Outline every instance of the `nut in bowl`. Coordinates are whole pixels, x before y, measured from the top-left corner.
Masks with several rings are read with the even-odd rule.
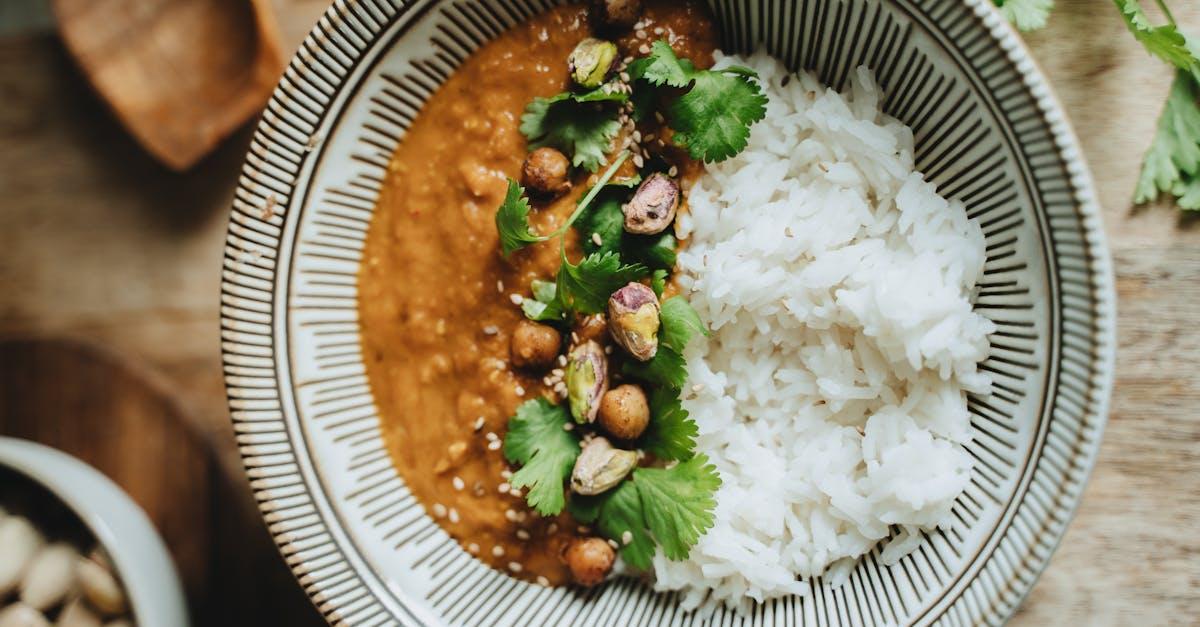
[[[1091,465],[1110,383],[1112,288],[1088,178],[1061,115],[1000,17],[982,0],[927,11],[915,2],[665,2],[569,4],[432,2],[376,20],[353,2],[329,22],[354,31],[353,69],[325,65],[317,36],[299,64],[336,82],[343,97],[313,103],[320,116],[284,115],[261,128],[259,152],[296,166],[246,177],[244,199],[279,189],[290,199],[280,237],[258,228],[275,253],[265,266],[230,271],[225,325],[239,334],[226,356],[231,368],[263,345],[275,347],[229,384],[248,465],[288,454],[277,480],[317,506],[291,517],[275,485],[255,484],[305,584],[332,621],[387,616],[401,623],[556,623],[572,616],[599,616],[615,624],[657,624],[667,612],[693,620],[757,614],[768,624],[928,623],[949,615],[1004,621],[1060,536],[1085,472],[1065,480],[1040,459],[1050,439],[1081,469]],[[242,249],[241,229],[259,226],[254,205],[239,200],[229,242],[231,259]],[[353,585],[326,578],[312,553],[342,555]],[[329,138],[314,154],[291,159],[290,136]],[[1063,377],[1083,376],[1089,393],[1083,400],[1062,397]],[[1084,339],[1063,343],[1059,321],[1083,320]],[[1060,236],[1083,242],[1083,254],[1062,255],[1051,243]],[[1039,508],[1024,497],[1033,489],[1052,496]],[[637,583],[610,583],[615,572],[635,576]],[[824,612],[833,598],[851,614]],[[1031,539],[1020,526],[1047,530]]]
[[[0,437],[0,627],[32,627],[54,625],[65,627],[160,625],[186,627],[188,620],[182,591],[166,549],[145,514],[105,476],[71,456],[28,441]]]

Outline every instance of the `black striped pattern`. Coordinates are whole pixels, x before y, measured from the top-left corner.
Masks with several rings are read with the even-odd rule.
[[[726,50],[748,52],[763,46],[792,67],[813,70],[828,84],[843,87],[858,64],[871,66],[887,94],[885,109],[915,129],[918,167],[984,227],[988,256],[975,307],[999,326],[984,368],[996,381],[992,396],[968,399],[975,439],[968,449],[977,464],[972,483],[953,509],[955,528],[927,536],[917,551],[891,567],[882,565],[878,548],[863,558],[842,587],[814,579],[808,596],[772,601],[743,616],[723,609],[709,616],[680,612],[675,594],[655,594],[629,578],[589,592],[542,589],[493,572],[466,555],[424,512],[391,466],[362,364],[356,308],[356,280],[366,232],[390,156],[424,101],[470,52],[511,24],[556,3],[546,0],[338,0],[324,15],[289,65],[254,137],[233,206],[223,267],[222,330],[225,372],[232,416],[252,487],[281,551],[321,612],[334,624],[692,625],[814,625],[999,623],[1015,609],[1061,536],[1097,448],[1111,382],[1113,294],[1110,270],[1091,187],[1070,131],[1015,37],[986,1],[898,0],[711,0]]]

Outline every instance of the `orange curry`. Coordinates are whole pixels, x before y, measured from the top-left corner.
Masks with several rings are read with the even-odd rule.
[[[510,365],[510,333],[524,317],[517,303],[529,294],[532,279],[552,279],[559,264],[557,241],[532,246],[505,259],[500,254],[494,216],[505,194],[507,177],[518,178],[528,148],[519,128],[521,114],[532,98],[560,93],[568,83],[566,59],[576,44],[591,33],[586,7],[562,6],[520,24],[475,52],[428,101],[391,160],[388,176],[368,234],[359,284],[363,346],[369,380],[382,417],[387,447],[406,483],[440,525],[468,551],[497,569],[546,585],[564,584],[569,576],[559,557],[564,545],[582,531],[566,512],[555,518],[540,518],[506,482],[511,473],[500,446],[508,419],[523,401],[552,392],[545,372],[523,372]],[[642,56],[652,40],[667,39],[678,54],[703,67],[711,65],[716,36],[708,13],[689,2],[648,2],[638,26],[615,40],[624,56]],[[580,170],[573,177],[572,191],[549,203],[535,203],[530,223],[540,232],[550,232],[569,216],[593,174]],[[699,168],[678,154],[670,155],[687,176]],[[578,255],[576,242],[568,242],[568,254]],[[652,119],[642,133],[654,133]]]

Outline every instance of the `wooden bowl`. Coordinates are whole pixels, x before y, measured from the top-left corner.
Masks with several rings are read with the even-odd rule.
[[[284,64],[275,19],[267,0],[52,0],[64,42],[98,92],[141,145],[162,163],[176,170],[187,170],[263,106],[281,73]]]

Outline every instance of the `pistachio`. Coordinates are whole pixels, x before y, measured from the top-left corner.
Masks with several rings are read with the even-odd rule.
[[[625,231],[636,234],[659,234],[668,227],[674,218],[680,202],[680,189],[677,183],[668,176],[656,172],[644,180],[639,186],[631,200],[622,207]]]
[[[607,362],[604,352],[600,345],[593,341],[588,341],[573,349],[569,355],[565,375],[569,403],[572,416],[577,423],[594,422],[598,412],[601,398],[608,389]]]
[[[660,325],[660,306],[656,295],[652,289],[640,283],[633,282],[613,293],[608,302],[608,313],[610,333],[616,342],[637,360],[648,361],[656,355],[658,346],[658,332]]]
[[[577,45],[568,58],[568,66],[572,78],[579,86],[591,89],[599,86],[605,81],[613,67],[618,54],[617,46],[611,42],[593,38],[586,38]]]
[[[577,458],[570,480],[572,491],[582,495],[595,495],[600,494],[616,486],[633,470],[637,463],[637,452],[615,449],[605,437],[597,436],[586,444]]]

